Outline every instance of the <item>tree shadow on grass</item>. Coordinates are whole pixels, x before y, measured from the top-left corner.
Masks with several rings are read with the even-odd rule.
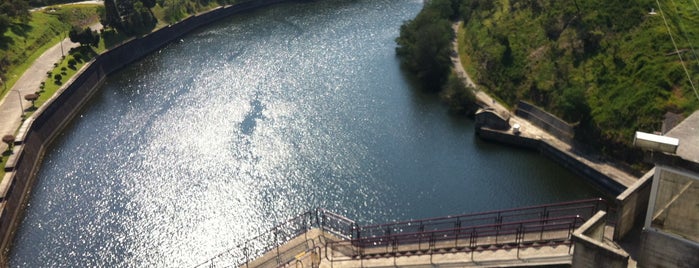
[[[123,33],[118,32],[114,30],[110,29],[111,30],[107,30],[103,31],[102,35],[105,45],[106,48],[112,48],[120,44],[129,39],[130,39],[130,37]]]
[[[4,50],[8,50],[11,45],[14,44],[14,40],[11,38],[3,35],[1,36],[0,37],[0,49]]]
[[[69,55],[73,55],[77,62],[81,63],[85,61],[88,61],[93,58],[98,54],[94,49],[93,47],[89,46],[81,46],[73,48],[69,51]],[[81,56],[76,57],[74,56],[78,54]]]
[[[34,28],[33,27],[27,24],[18,23],[14,23],[10,25],[10,31],[11,31],[16,35],[22,37],[26,37],[28,36],[28,32],[32,30]]]

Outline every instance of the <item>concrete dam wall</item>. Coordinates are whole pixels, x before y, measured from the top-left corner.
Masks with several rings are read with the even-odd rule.
[[[195,29],[232,15],[284,2],[293,2],[293,0],[258,0],[222,7],[203,13],[191,16],[178,23],[164,27],[142,37],[132,39],[103,53],[88,63],[50,99],[23,123],[15,140],[14,152],[6,164],[6,174],[0,184],[0,251],[0,265],[8,266],[8,255],[15,232],[21,222],[24,208],[29,198],[43,155],[52,142],[79,112],[82,108],[99,89],[107,76],[155,51]]]

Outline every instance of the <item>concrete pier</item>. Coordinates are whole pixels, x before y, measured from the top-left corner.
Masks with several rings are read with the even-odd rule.
[[[593,159],[575,151],[572,146],[556,138],[525,120],[516,116],[510,116],[510,125],[519,124],[519,133],[514,133],[513,129],[505,130],[498,130],[486,127],[477,127],[477,134],[485,140],[493,141],[536,150],[576,173],[586,178],[599,187],[608,192],[612,196],[616,196],[634,184],[639,179],[607,162]]]
[[[585,245],[584,256],[617,252],[619,257],[614,260],[623,265],[629,256],[610,242],[614,227],[607,225],[604,210],[608,209],[603,199],[590,199],[569,202],[511,209],[406,221],[364,226],[357,225],[354,221],[322,209],[307,212],[202,263],[197,267],[426,267],[506,267],[564,265],[573,264],[575,246]],[[292,234],[288,240],[278,241],[279,234]]]

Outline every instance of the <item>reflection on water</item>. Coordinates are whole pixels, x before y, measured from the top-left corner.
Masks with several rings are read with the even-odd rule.
[[[421,1],[362,0],[358,1],[324,1],[283,5],[233,18],[201,30],[114,75],[47,154],[11,256],[12,266],[30,267],[81,266],[153,267],[192,266],[294,215],[315,207],[324,207],[366,224],[386,221],[497,209],[593,196],[598,193],[564,169],[537,154],[483,142],[474,137],[471,120],[449,117],[437,99],[413,90],[398,66],[393,47],[401,22],[414,17],[421,7]]]

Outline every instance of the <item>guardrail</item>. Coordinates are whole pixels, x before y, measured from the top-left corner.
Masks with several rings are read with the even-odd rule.
[[[250,262],[269,252],[275,252],[274,257],[263,262],[265,264],[276,266],[288,263],[294,260],[295,256],[288,254],[288,250],[280,250],[281,246],[292,239],[303,235],[305,240],[310,242],[302,244],[304,248],[296,252],[304,252],[312,249],[316,247],[315,243],[307,237],[308,231],[314,228],[318,228],[326,232],[334,234],[341,239],[348,240],[352,239],[352,230],[356,229],[355,222],[345,217],[321,208],[318,208],[299,215],[266,231],[259,235],[225,251],[194,267],[239,267],[243,266],[248,267]]]
[[[609,210],[605,200],[600,198],[583,200],[544,205],[502,210],[442,217],[407,221],[376,225],[358,227],[355,231],[352,237],[358,238],[384,236],[398,233],[415,232],[423,232],[432,230],[436,230],[493,224],[502,224],[512,222],[518,222],[533,219],[544,219],[574,215],[578,215],[586,220],[600,210]]]
[[[547,245],[571,244],[571,238],[574,231],[586,221],[581,216],[570,216],[551,218],[545,220],[537,219],[499,224],[493,224],[418,232],[402,233],[378,237],[370,237],[344,241],[332,241],[325,244],[324,257],[331,262],[349,261],[358,259],[396,257],[402,256],[464,252],[471,253],[488,250],[509,249],[516,249],[519,258],[519,249]]]
[[[360,258],[376,258],[406,255],[432,254],[451,252],[475,252],[479,251],[516,248],[519,255],[519,249],[547,244],[570,244],[572,232],[598,211],[609,209],[604,199],[597,198],[584,200],[503,210],[390,223],[377,225],[359,226],[353,221],[341,215],[319,208],[299,215],[196,266],[197,267],[246,267],[253,266],[278,267],[298,260],[298,253],[309,252],[324,246],[324,257],[332,262],[352,260]],[[308,230],[319,228],[324,234],[331,234],[333,239],[323,239],[325,245],[317,245],[313,238],[308,236]],[[280,249],[287,242],[302,235],[305,242]],[[272,252],[263,259],[257,259]]]

